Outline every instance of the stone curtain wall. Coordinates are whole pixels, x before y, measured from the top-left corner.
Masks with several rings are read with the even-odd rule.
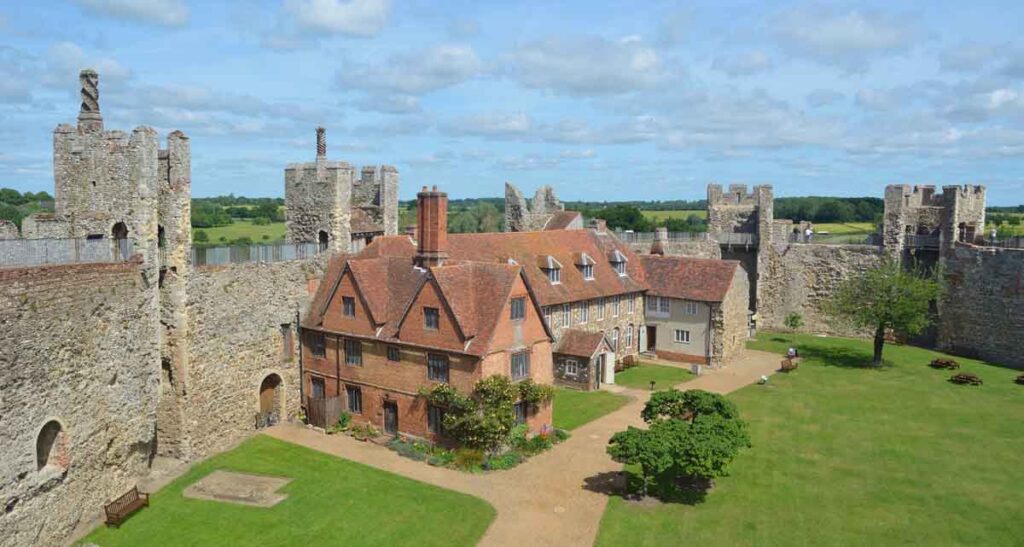
[[[0,476],[0,502],[5,505],[0,517],[0,543],[7,545],[60,545],[75,527],[102,513],[102,504],[128,490],[147,469],[155,425],[159,371],[158,312],[155,287],[146,288],[139,263],[93,265],[68,265],[0,270]],[[36,469],[36,439],[42,427],[51,419],[61,422],[66,441],[68,469],[64,476],[58,468]]]
[[[784,329],[784,319],[791,312],[801,313],[804,317],[806,330],[811,332],[841,335],[865,335],[826,316],[821,309],[822,304],[830,298],[840,283],[853,273],[877,266],[884,256],[880,247],[856,245],[774,245],[766,249],[760,249],[759,263],[764,266],[759,272],[759,292],[760,301],[758,311],[760,328]]]
[[[947,294],[939,309],[939,346],[952,352],[977,356],[995,363],[1024,368],[1024,249],[983,248],[959,244],[943,261],[948,282]]]
[[[713,366],[728,364],[731,359],[744,349],[746,341],[749,337],[749,317],[751,305],[749,297],[749,281],[745,271],[738,266],[733,278],[732,284],[715,316],[715,341],[721,343],[721,349],[715,347]],[[721,322],[717,319],[721,314]]]
[[[188,326],[190,347],[187,398],[182,405],[185,411],[185,430],[190,446],[190,458],[203,457],[226,447],[255,430],[255,416],[259,409],[259,386],[266,376],[274,372],[281,377],[284,405],[281,420],[293,417],[299,410],[298,336],[293,333],[293,360],[284,359],[282,324],[294,325],[296,310],[305,314],[312,296],[310,279],[319,279],[323,273],[324,255],[315,260],[260,264],[241,264],[222,267],[198,268],[192,273],[188,286]]]

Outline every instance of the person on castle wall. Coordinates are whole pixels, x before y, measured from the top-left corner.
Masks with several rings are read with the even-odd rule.
[[[993,228],[991,232],[991,243],[995,243],[997,240],[997,229]]]
[[[813,236],[814,232],[813,228],[811,224],[808,224],[806,228],[804,233],[805,239],[805,243],[811,243]]]

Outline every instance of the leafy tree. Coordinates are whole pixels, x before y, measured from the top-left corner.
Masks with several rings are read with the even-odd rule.
[[[858,328],[871,328],[874,332],[874,350],[872,363],[876,366],[881,365],[886,330],[909,335],[917,334],[931,324],[930,303],[941,296],[943,289],[936,274],[929,275],[916,263],[908,270],[903,269],[900,263],[891,259],[885,259],[878,267],[866,270],[851,277],[842,283],[831,300],[826,303],[825,311],[835,317],[849,320]]]
[[[734,404],[722,395],[698,389],[683,391],[675,389],[654,392],[640,414],[646,423],[655,423],[667,420],[673,420],[692,421],[696,418],[703,415],[717,415],[727,419],[738,419],[738,412]]]
[[[804,320],[801,314],[796,312],[792,312],[786,316],[784,322],[785,326],[795,333],[799,329],[804,325]],[[795,336],[794,334],[793,342],[795,343]]]
[[[228,225],[232,222],[231,218],[223,208],[219,205],[204,201],[198,201],[193,203],[191,211],[191,223],[193,227],[211,227]]]
[[[729,418],[716,414],[702,414],[690,421],[676,420],[668,420],[654,424],[651,428],[663,439],[669,443],[672,462],[672,469],[675,474],[704,481],[709,481],[716,477],[727,475],[727,466],[738,454],[741,449],[751,446],[745,423],[737,417]]]
[[[660,430],[649,429],[645,430],[631,427],[626,430],[615,433],[609,441],[607,452],[615,461],[626,464],[638,465],[641,469],[642,479],[642,494],[645,498],[648,494],[648,487],[654,478],[663,473],[673,464],[672,441]]]
[[[193,240],[198,243],[204,243],[209,241],[209,237],[206,231],[202,230],[196,230],[193,235]]]

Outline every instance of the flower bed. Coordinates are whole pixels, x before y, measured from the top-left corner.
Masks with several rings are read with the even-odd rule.
[[[929,364],[930,368],[952,370],[959,369],[960,367],[959,363],[955,360],[951,359],[946,359],[936,358]]]
[[[982,381],[979,377],[974,374],[970,373],[959,373],[952,376],[949,381],[956,384],[965,385],[982,385]]]
[[[520,425],[513,429],[505,446],[497,453],[487,454],[481,450],[469,448],[448,449],[429,442],[402,437],[397,437],[390,441],[387,446],[402,456],[418,461],[424,461],[430,465],[471,472],[492,471],[510,469],[525,461],[531,456],[541,453],[569,438],[569,433],[558,428],[551,432],[528,437],[526,425]]]

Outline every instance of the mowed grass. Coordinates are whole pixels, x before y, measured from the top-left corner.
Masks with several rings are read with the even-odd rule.
[[[984,236],[987,237],[990,235],[992,229],[999,229],[1001,233],[1007,232],[1012,236],[1024,236],[1024,222],[1016,225],[1012,225],[1006,222],[1004,222],[999,225],[989,222],[986,226]]]
[[[829,223],[813,224],[813,229],[817,232],[827,232],[831,234],[842,235],[854,235],[875,233],[878,230],[876,224],[871,222],[851,222],[849,223]]]
[[[614,411],[620,408],[628,402],[629,398],[625,396],[605,391],[583,391],[560,388],[556,390],[553,406],[553,425],[557,428],[568,430],[572,430]]]
[[[446,490],[261,435],[248,440],[232,451],[218,455],[195,466],[186,474],[151,496],[150,506],[136,513],[118,529],[100,527],[83,540],[102,546],[212,546],[413,545],[422,546],[475,545],[496,515],[494,508],[479,498]],[[184,498],[181,491],[216,468],[294,478],[282,491],[289,497],[271,508],[252,507],[229,503]]]
[[[688,370],[676,367],[643,363],[615,374],[615,383],[622,386],[637,389],[649,390],[651,381],[656,381],[656,389],[667,389],[676,384],[688,381],[694,377]]]
[[[193,237],[198,230],[203,230],[209,237],[208,243],[212,245],[223,244],[244,237],[250,237],[255,244],[275,242],[279,242],[285,238],[286,226],[284,222],[279,222],[262,225],[256,225],[247,219],[236,219],[232,224],[224,226],[208,228],[193,228]],[[267,239],[262,238],[266,235]]]
[[[642,213],[645,218],[655,221],[659,221],[669,219],[686,219],[691,215],[695,215],[702,219],[706,219],[706,210],[669,210],[663,211],[643,210]]]
[[[773,375],[766,386],[751,385],[729,396],[751,427],[753,445],[732,463],[730,476],[718,479],[703,503],[638,505],[613,496],[602,521],[597,545],[757,545],[761,546],[824,545],[1020,545],[1024,534],[1024,465],[1024,387],[1011,381],[1020,372],[956,357],[965,371],[975,373],[985,381],[982,387],[961,386],[948,383],[951,372],[930,369],[926,364],[942,354],[917,348],[886,346],[884,356],[891,364],[878,370],[860,366],[870,360],[870,341],[798,336],[797,344],[804,359],[797,372]],[[763,332],[750,347],[782,354],[790,337]]]

